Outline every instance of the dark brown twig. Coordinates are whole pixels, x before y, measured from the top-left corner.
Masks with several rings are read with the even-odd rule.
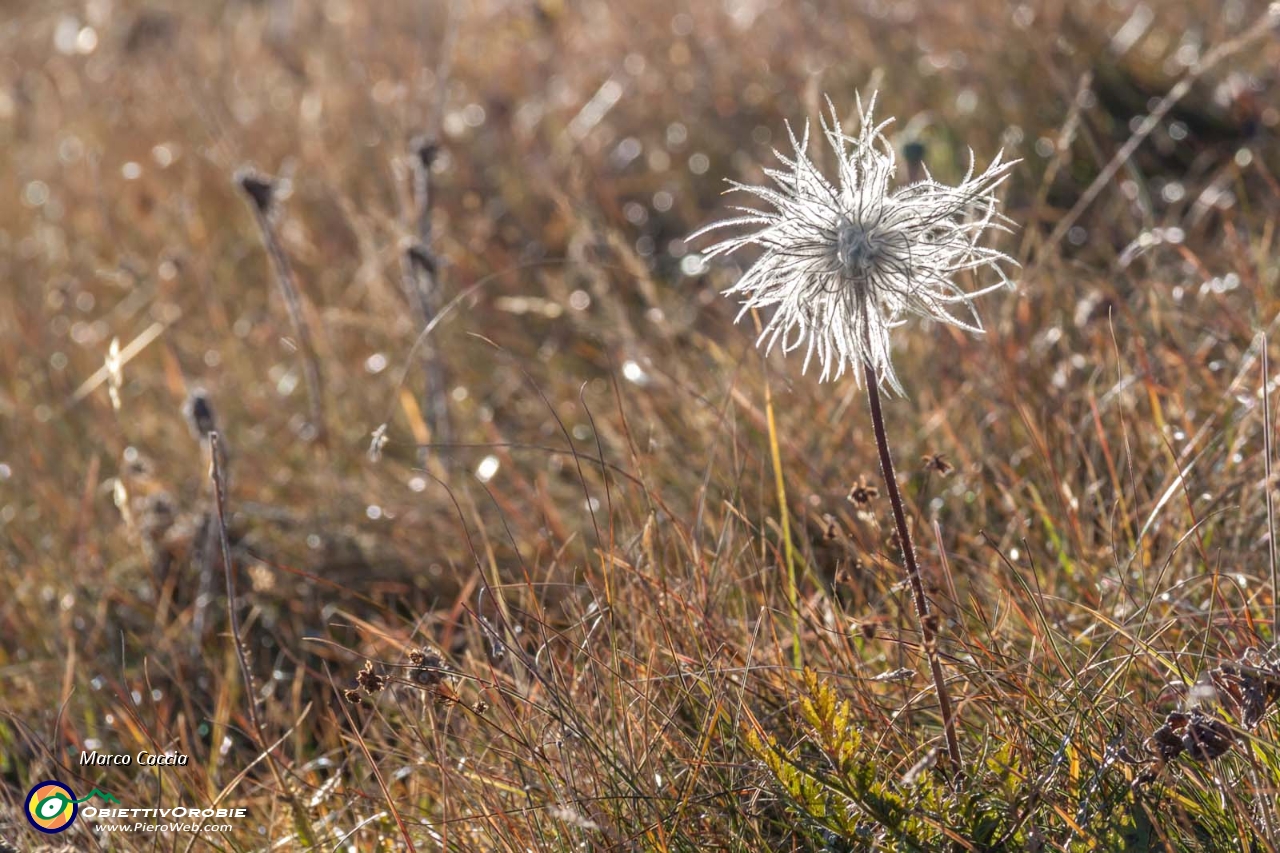
[[[940,755],[938,766],[943,773],[952,773],[957,777],[963,773],[962,757],[956,733],[954,715],[937,648],[937,617],[932,613],[924,590],[889,447],[882,409],[877,376],[874,368],[869,363],[864,365],[869,404],[876,437],[882,471],[895,520],[897,535],[903,554],[908,580],[912,593],[915,612],[920,625],[923,643],[938,697],[950,765],[950,772]]]
[[[198,567],[198,584],[192,619],[192,636],[193,650],[197,655],[203,641],[210,606],[214,596],[215,572],[215,534],[213,520],[209,511],[203,509],[196,538],[195,562]],[[217,418],[211,401],[204,389],[196,388],[189,393],[182,410],[192,434],[200,444],[203,452],[208,453],[213,451],[208,437],[217,430]],[[229,481],[227,451],[223,444],[220,474],[224,481]]]

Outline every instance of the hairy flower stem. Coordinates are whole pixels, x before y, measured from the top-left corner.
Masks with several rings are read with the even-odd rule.
[[[251,730],[251,739],[262,752],[277,788],[277,795],[289,802],[294,818],[294,826],[307,848],[318,845],[317,837],[305,810],[276,764],[275,748],[280,744],[271,744],[266,740],[265,730],[257,711],[258,698],[238,615],[238,601],[235,577],[235,565],[232,557],[227,529],[225,460],[219,433],[214,429],[208,433],[210,452],[210,477],[213,482],[216,522],[225,576],[229,625],[233,643],[246,690],[246,708]]]
[[[925,594],[889,447],[881,403],[878,379],[874,367],[869,363],[864,363],[865,377],[870,409],[886,488],[893,510],[898,540],[902,550],[915,610],[939,703],[950,767],[940,758],[937,766],[946,776],[962,774],[962,758],[956,733],[953,710],[937,650],[937,618],[932,614]]]

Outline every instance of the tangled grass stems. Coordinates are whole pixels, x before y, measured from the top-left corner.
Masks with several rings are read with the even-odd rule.
[[[1067,213],[1056,225],[1046,241],[1049,247],[1058,246],[1087,209],[1110,183],[1148,137],[1156,130],[1182,99],[1190,93],[1197,82],[1223,61],[1255,45],[1273,34],[1275,28],[1280,22],[1280,2],[1272,2],[1252,24],[1238,36],[1216,45],[1190,66],[1182,78],[1161,98],[1141,121],[1127,140],[1115,153]]]

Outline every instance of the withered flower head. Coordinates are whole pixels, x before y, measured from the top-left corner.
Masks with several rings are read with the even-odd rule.
[[[217,429],[216,419],[211,401],[205,389],[197,388],[191,391],[184,403],[182,411],[193,437],[199,440],[206,440],[210,432]]]
[[[774,151],[784,168],[763,170],[774,186],[754,186],[731,181],[731,191],[750,193],[770,208],[736,207],[741,215],[712,223],[692,235],[691,240],[718,228],[750,228],[745,234],[724,238],[709,248],[707,259],[749,247],[763,250],[748,271],[725,293],[742,297],[741,317],[755,308],[774,308],[757,342],[771,348],[780,342],[784,353],[805,347],[804,370],[815,356],[822,369],[820,380],[838,378],[850,367],[860,382],[863,363],[871,366],[879,384],[903,393],[890,357],[890,332],[913,315],[978,334],[983,330],[973,304],[974,298],[1010,283],[1003,267],[1015,262],[1002,252],[979,244],[989,230],[1006,230],[997,209],[996,191],[1013,166],[998,154],[985,171],[975,176],[973,165],[956,187],[938,182],[923,168],[923,179],[895,188],[896,160],[893,147],[881,131],[891,122],[874,122],[875,95],[865,109],[858,99],[860,127],[856,136],[844,133],[831,100],[820,127],[837,160],[836,181],[828,180],[809,157],[809,126],[798,141],[788,124],[793,157]],[[988,271],[996,282],[967,292],[954,281],[964,271]]]
[[[921,457],[923,464],[926,471],[935,472],[944,477],[954,470],[954,465],[941,453],[935,453]]]
[[[443,656],[437,651],[433,649],[413,649],[408,652],[408,657],[411,668],[410,679],[415,683],[423,686],[434,687],[446,681],[449,676],[449,667]]]
[[[847,498],[850,501],[861,508],[868,506],[879,494],[878,489],[873,485],[868,484],[865,476],[861,476],[851,489]]]
[[[250,200],[258,211],[264,214],[269,214],[272,208],[277,183],[270,176],[262,174],[251,168],[246,167],[236,171],[235,180],[237,184]]]
[[[356,675],[356,681],[359,687],[363,689],[366,693],[373,694],[381,691],[385,688],[387,680],[385,676],[374,672],[372,661],[366,661],[364,668]]]

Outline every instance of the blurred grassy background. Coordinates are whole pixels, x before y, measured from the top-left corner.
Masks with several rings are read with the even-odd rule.
[[[208,458],[181,411],[193,389],[204,389],[229,448],[231,532],[262,711],[293,794],[327,846],[437,849],[805,847],[824,835],[797,819],[741,735],[754,724],[788,742],[800,739],[765,402],[771,389],[794,537],[802,557],[806,660],[851,696],[888,769],[901,775],[934,745],[940,731],[916,658],[886,506],[845,499],[858,477],[879,478],[862,395],[852,383],[819,384],[792,363],[754,351],[751,325],[718,295],[735,271],[704,267],[685,235],[724,211],[723,178],[757,181],[790,123],[815,118],[823,93],[851,115],[855,93],[879,89],[895,146],[922,143],[926,167],[946,181],[1003,150],[1021,161],[1007,187],[1007,214],[1021,226],[1001,246],[1024,264],[1019,291],[986,299],[982,339],[914,325],[902,332],[895,362],[909,393],[887,411],[935,592],[971,755],[1008,745],[1023,761],[1008,849],[1099,844],[1126,819],[1155,838],[1241,838],[1270,850],[1271,751],[1188,770],[1164,830],[1113,749],[1141,745],[1206,669],[1272,637],[1258,331],[1275,331],[1280,48],[1260,2],[667,2],[87,2],[8,3],[0,24],[0,704],[1,834],[26,850],[34,841],[18,812],[29,784],[50,776],[137,802],[156,799],[154,774],[75,768],[80,749],[182,751],[193,765],[159,777],[176,801],[210,802],[255,756],[226,622],[221,562],[211,545]],[[278,178],[273,228],[293,267],[323,380],[324,441],[316,440],[299,344],[235,170],[248,165]],[[421,238],[413,211],[413,139],[439,143],[430,172],[435,311],[459,297],[426,342],[404,285],[404,253]],[[228,795],[255,818],[209,846],[246,850],[304,835],[260,763]],[[342,697],[367,657],[397,669],[418,646],[439,648],[458,674],[441,705],[439,686],[397,685],[352,707]],[[1176,81],[1193,83],[1121,169],[1081,199]],[[127,354],[114,408],[104,367],[113,338]],[[388,423],[382,459],[367,456],[371,431]],[[916,461],[935,453],[956,467],[947,477]],[[908,682],[872,679],[906,666]],[[1246,47],[1211,54],[1250,31]]]

